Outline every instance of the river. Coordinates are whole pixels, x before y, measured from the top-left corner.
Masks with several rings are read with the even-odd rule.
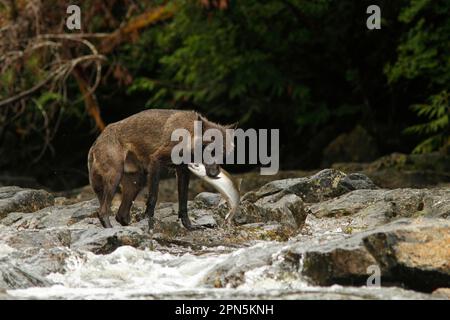
[[[345,287],[337,285],[326,287],[311,286],[300,275],[299,270],[287,270],[283,263],[283,246],[276,242],[262,241],[248,247],[236,249],[224,247],[208,248],[199,252],[183,252],[176,249],[163,251],[141,250],[128,246],[120,247],[110,254],[98,255],[89,252],[72,251],[66,262],[65,272],[48,274],[47,279],[56,284],[48,287],[33,287],[25,289],[7,290],[8,295],[21,299],[393,299],[424,298],[421,294],[396,288],[362,287]],[[241,275],[242,279],[237,286],[228,285],[223,288],[217,288],[205,279],[223,266],[231,263],[237,266],[248,264],[245,272]],[[271,263],[264,265],[254,262],[262,259],[265,254],[271,256]],[[253,260],[246,262],[248,256],[252,256]]]

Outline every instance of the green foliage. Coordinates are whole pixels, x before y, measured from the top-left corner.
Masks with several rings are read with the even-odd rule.
[[[146,107],[195,108],[215,118],[234,121],[238,119],[241,126],[258,126],[262,117],[270,117],[273,127],[281,127],[289,135],[314,135],[330,122],[346,124],[362,115],[371,119],[380,112],[383,117],[394,114],[376,104],[372,105],[373,97],[383,95],[389,88],[393,95],[403,94],[405,87],[426,84],[420,92],[413,89],[410,101],[435,101],[432,95],[445,89],[450,81],[449,41],[450,27],[447,13],[450,9],[447,1],[409,0],[395,3],[382,1],[383,26],[393,28],[396,18],[403,26],[391,43],[385,38],[374,38],[384,34],[380,31],[367,34],[363,25],[356,24],[353,16],[362,14],[369,3],[364,1],[357,5],[350,1],[335,2],[327,0],[311,2],[299,1],[254,0],[231,2],[227,10],[208,10],[200,7],[197,2],[174,0],[179,9],[170,23],[145,31],[138,42],[140,49],[133,45],[136,56],[148,62],[141,65],[132,85],[128,90],[129,95],[138,93],[149,96]],[[438,144],[435,136],[429,146]],[[388,81],[379,72],[383,68]],[[371,122],[368,126],[384,126]],[[400,107],[397,118],[403,114]]]
[[[216,118],[234,121],[238,119],[241,126],[255,126],[258,118],[270,116],[276,128],[283,124],[286,130],[293,132],[322,125],[334,117],[348,116],[359,112],[359,104],[354,104],[350,101],[338,101],[337,107],[325,101],[318,86],[323,85],[328,93],[341,84],[331,83],[323,80],[324,74],[319,72],[323,64],[336,65],[336,55],[331,52],[317,55],[310,50],[323,49],[329,46],[330,38],[336,36],[326,24],[318,23],[325,17],[330,17],[333,2],[328,0],[309,2],[301,1],[249,0],[230,3],[226,10],[207,10],[200,7],[197,2],[185,1],[174,1],[179,9],[172,21],[156,30],[152,29],[145,32],[139,40],[146,44],[140,56],[151,62],[152,66],[146,73],[140,72],[128,90],[129,95],[138,92],[148,94],[147,107],[168,106],[175,108],[190,106]],[[344,79],[344,84],[351,82]],[[305,15],[307,23],[302,20]]]
[[[9,69],[4,72],[0,74],[0,81],[3,85],[3,88],[1,89],[5,89],[9,87],[13,84],[14,78],[14,71],[10,69]],[[6,96],[6,92],[2,92],[3,90],[0,93],[0,97]]]
[[[405,6],[399,15],[399,20],[405,23],[409,23],[413,21],[413,19],[421,13],[431,2],[431,0],[410,0],[408,6]]]
[[[450,135],[450,124],[449,120],[450,110],[450,94],[446,91],[444,91],[439,94],[435,95],[430,98],[430,103],[428,104],[413,105],[412,109],[416,112],[418,116],[427,117],[428,122],[412,126],[405,130],[406,133],[413,133],[428,136],[428,138],[421,142],[413,151],[415,153],[427,153],[436,150],[444,145],[448,144]]]
[[[438,48],[430,43],[433,41],[439,41],[438,36],[423,29],[426,24],[424,19],[420,19],[418,23],[409,32],[407,38],[398,48],[398,59],[393,67],[388,63],[386,70],[390,82],[394,82],[397,81],[403,77],[407,79],[413,79],[422,76],[429,76],[437,70],[440,64],[437,58],[438,52]]]
[[[399,20],[410,28],[403,36],[397,50],[398,54],[397,61],[393,64],[387,64],[385,70],[388,77],[389,83],[398,83],[403,79],[409,80],[404,85],[410,83],[425,83],[419,99],[426,99],[429,104],[415,104],[410,108],[420,117],[427,117],[429,122],[412,126],[406,129],[405,133],[414,133],[427,137],[421,143],[416,146],[413,152],[422,153],[434,151],[447,144],[450,139],[449,123],[448,118],[450,112],[448,98],[448,92],[450,81],[450,20],[448,16],[450,5],[448,1],[438,0],[434,1],[426,0],[409,0],[408,5],[403,8],[399,15]]]
[[[38,108],[45,108],[46,105],[53,101],[58,101],[59,103],[62,99],[61,95],[53,92],[43,92],[40,97],[34,100],[36,105],[40,107]]]

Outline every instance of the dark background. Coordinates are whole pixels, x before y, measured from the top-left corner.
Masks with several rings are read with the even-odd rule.
[[[238,122],[241,128],[280,128],[280,169],[311,169],[329,166],[334,162],[369,161],[393,152],[448,152],[449,141],[450,25],[450,2],[443,0],[388,0],[384,1],[318,0],[314,1],[286,0],[118,1],[79,1],[82,15],[82,30],[69,31],[65,26],[67,2],[43,1],[38,9],[31,10],[23,0],[0,2],[0,28],[9,27],[0,38],[0,54],[3,64],[0,70],[0,101],[27,90],[50,74],[56,64],[88,54],[87,47],[73,40],[57,39],[61,46],[56,49],[29,49],[38,34],[77,34],[90,41],[105,58],[99,85],[89,101],[82,93],[83,82],[92,88],[95,77],[95,63],[81,63],[68,73],[67,79],[56,79],[23,98],[0,107],[0,173],[3,178],[30,177],[39,184],[55,190],[68,189],[87,184],[86,153],[104,125],[149,108],[195,109],[211,120],[224,124]],[[373,4],[381,6],[381,30],[368,30],[366,8]],[[229,170],[236,172],[252,170],[253,166],[234,166]],[[25,51],[22,58],[11,61],[10,52]]]

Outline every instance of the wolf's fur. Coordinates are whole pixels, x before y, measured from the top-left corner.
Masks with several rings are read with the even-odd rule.
[[[187,194],[189,182],[189,172],[186,165],[174,165],[171,161],[171,150],[178,142],[171,141],[171,135],[174,130],[183,128],[187,130],[194,136],[194,121],[202,121],[203,130],[214,128],[220,130],[226,138],[225,130],[229,127],[213,123],[194,111],[168,110],[153,109],[144,111],[107,126],[90,149],[88,157],[88,166],[90,183],[100,202],[98,217],[104,227],[111,227],[109,216],[111,202],[120,183],[122,190],[122,201],[116,216],[116,220],[123,225],[128,225],[130,221],[130,209],[133,201],[146,184],[148,184],[149,194],[147,201],[146,213],[149,218],[149,227],[153,228],[153,216],[158,194],[159,177],[162,166],[175,166],[178,186],[179,214],[183,224],[188,229],[192,228],[187,212]],[[216,165],[209,165],[208,174],[212,176],[219,174],[220,168]]]

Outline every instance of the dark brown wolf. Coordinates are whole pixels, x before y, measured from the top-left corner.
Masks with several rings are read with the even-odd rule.
[[[112,227],[109,218],[111,202],[120,184],[122,191],[122,201],[115,218],[123,226],[130,224],[130,209],[133,201],[147,183],[149,192],[146,204],[146,214],[149,220],[149,229],[153,228],[153,217],[157,199],[161,167],[175,167],[177,179],[179,208],[178,215],[186,229],[193,229],[198,227],[192,225],[187,213],[188,188],[189,184],[189,171],[186,164],[174,165],[171,160],[171,150],[179,141],[171,141],[172,132],[176,129],[186,129],[194,138],[194,121],[202,121],[203,132],[211,128],[220,130],[225,140],[226,136],[225,130],[230,127],[213,123],[194,111],[166,110],[153,109],[144,111],[107,126],[94,143],[89,152],[88,159],[88,166],[90,183],[100,202],[98,216],[102,225],[107,228]],[[220,167],[216,164],[206,165],[208,175],[214,177],[220,173]],[[204,145],[212,142],[203,141]]]

